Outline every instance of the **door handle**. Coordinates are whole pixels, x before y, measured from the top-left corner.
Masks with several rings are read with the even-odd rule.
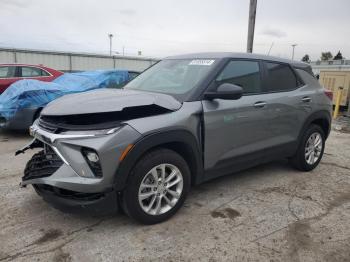
[[[256,102],[254,105],[254,107],[258,108],[262,108],[262,107],[266,106],[267,103],[262,101],[258,101],[260,102]]]
[[[302,100],[302,102],[311,102],[311,98],[309,97],[304,97],[300,100]]]

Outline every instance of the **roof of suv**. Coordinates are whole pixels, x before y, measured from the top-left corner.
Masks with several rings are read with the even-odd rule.
[[[302,69],[306,70],[305,69],[310,67],[310,65],[305,63],[293,60],[285,59],[277,57],[270,56],[257,54],[248,53],[228,52],[209,52],[205,53],[195,53],[168,57],[165,59],[214,59],[231,58],[252,59],[256,59],[286,63],[290,64],[294,67]]]

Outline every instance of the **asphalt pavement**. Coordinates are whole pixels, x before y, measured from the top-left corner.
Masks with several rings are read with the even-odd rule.
[[[0,133],[0,261],[270,261],[350,261],[350,134],[333,131],[327,142],[324,158],[316,169],[308,173],[296,171],[283,160],[263,165],[241,172],[220,178],[193,188],[183,208],[170,220],[161,224],[150,226],[145,226],[138,224],[122,214],[103,216],[82,213],[70,214],[59,211],[44,202],[34,191],[32,187],[20,188],[19,185],[25,164],[35,151],[15,157],[13,152],[31,140],[28,135],[21,133]]]

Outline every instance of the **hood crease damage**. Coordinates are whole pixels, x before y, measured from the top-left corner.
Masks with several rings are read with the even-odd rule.
[[[100,128],[111,128],[125,121],[168,113],[178,110],[183,105],[171,96],[165,94],[141,92],[132,90],[99,90],[97,91],[87,92],[79,95],[79,103],[72,103],[76,99],[75,95],[69,95],[56,100],[51,103],[43,110],[39,121],[39,125],[44,128],[57,132],[61,130],[90,130]]]

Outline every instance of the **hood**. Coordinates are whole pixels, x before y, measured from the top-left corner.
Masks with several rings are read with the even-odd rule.
[[[182,104],[170,95],[132,90],[118,89],[104,89],[75,94],[67,95],[55,100],[47,105],[42,111],[42,115],[49,116],[55,116],[92,114],[97,113],[119,112],[125,109],[136,107],[149,106],[153,105],[172,111],[178,110]]]

